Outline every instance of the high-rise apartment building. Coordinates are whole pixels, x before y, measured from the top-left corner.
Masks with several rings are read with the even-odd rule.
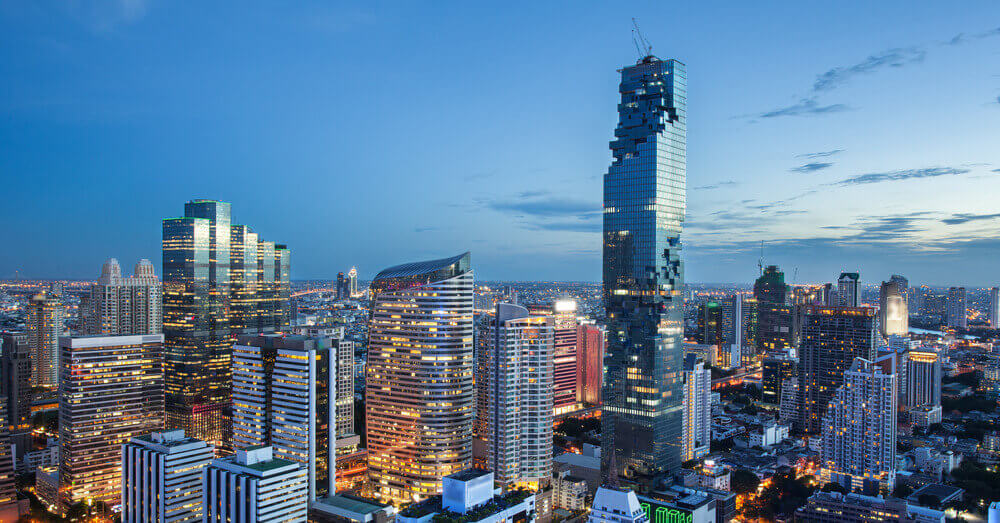
[[[63,315],[62,302],[57,296],[43,292],[32,297],[28,303],[25,324],[31,356],[32,366],[31,387],[44,387],[53,389],[58,386],[59,370],[59,338],[62,334],[63,328]]]
[[[685,357],[684,367],[683,420],[682,457],[684,461],[695,459],[708,454],[710,447],[711,439],[711,372],[697,356],[690,354]]]
[[[352,297],[352,298],[360,296],[358,285],[358,273],[356,267],[352,267],[348,273],[347,278],[348,297]]]
[[[963,287],[951,287],[948,292],[947,299],[947,326],[954,327],[963,329],[967,327],[967,302],[966,289]]]
[[[843,382],[844,374],[851,366],[855,358],[863,358],[869,361],[874,360],[876,353],[875,319],[876,309],[864,307],[842,307],[808,306],[803,311],[801,339],[799,350],[799,372],[798,377],[800,397],[801,425],[806,432],[818,433],[821,428],[823,414],[833,395]]]
[[[23,334],[3,333],[0,336],[0,394],[5,400],[4,414],[14,451],[14,458],[18,463],[26,452],[32,450],[34,437],[31,432],[31,405],[33,398],[31,386],[32,368],[31,353],[27,343],[27,336]]]
[[[246,226],[231,224],[231,207],[229,203],[211,200],[194,200],[186,203],[184,217],[163,219],[163,331],[166,337],[166,410],[168,427],[182,429],[191,436],[225,448],[228,444],[231,379],[232,336],[286,330],[289,324],[289,250],[284,246],[262,240]]]
[[[923,406],[936,406],[941,404],[942,380],[942,363],[940,354],[936,351],[930,349],[922,350],[913,349],[905,352],[905,370],[901,379],[904,381],[900,402],[909,408]]]
[[[14,446],[12,442],[7,419],[6,395],[0,394],[0,521],[18,521],[20,514],[16,486]]]
[[[336,300],[346,299],[347,284],[345,274],[342,272],[338,272],[336,282]]]
[[[581,323],[577,328],[577,359],[578,379],[577,402],[582,405],[600,405],[602,401],[601,392],[603,381],[603,364],[606,334],[604,328],[593,324]]]
[[[782,396],[782,388],[785,381],[798,375],[798,362],[793,349],[789,349],[783,353],[775,353],[763,359],[762,366],[761,389],[761,402],[772,407],[779,407]]]
[[[488,338],[493,349],[484,353],[487,357],[481,390],[486,392],[484,419],[487,454],[487,469],[494,472],[496,482],[505,489],[517,486],[537,487],[551,479],[552,460],[554,373],[553,366],[555,318],[551,316],[531,316],[526,308],[514,304],[500,303],[486,330],[481,334]]]
[[[894,356],[890,355],[875,362],[857,357],[845,373],[841,384],[831,399],[822,419],[821,475],[824,481],[840,484],[849,491],[860,489],[867,492],[878,492],[881,488],[890,492],[894,487],[895,470],[897,407],[897,389]]]
[[[570,299],[559,299],[552,304],[551,315],[554,321],[553,381],[553,409],[557,415],[576,410],[577,404],[576,400],[578,387],[577,378],[577,371],[578,345],[576,312],[577,308],[577,301]]]
[[[60,487],[61,509],[64,513],[73,504],[90,499],[108,502],[118,502],[121,492],[122,446],[133,438],[163,429],[164,411],[163,334],[153,335],[65,337],[60,340],[61,381],[59,399]]]
[[[1000,328],[1000,288],[996,287],[991,287],[988,292],[987,309],[987,317],[991,328]]]
[[[121,520],[128,523],[201,523],[203,519],[203,475],[206,467],[214,457],[214,448],[203,441],[188,437],[179,429],[134,437],[123,445],[121,465]]]
[[[440,494],[442,478],[471,466],[475,393],[473,378],[473,274],[469,252],[449,258],[404,264],[383,270],[372,280],[368,352],[366,367],[366,419],[369,478],[382,499],[396,503],[403,503]]]
[[[897,279],[881,283],[880,291],[879,312],[879,326],[882,336],[886,337],[895,335],[900,336],[908,335],[909,326],[907,296],[907,291]]]
[[[302,464],[308,471],[310,501],[335,493],[336,413],[336,350],[331,339],[269,334],[254,336],[241,336],[234,347],[233,380],[233,444],[235,448],[250,448],[271,446],[276,457]]]
[[[727,343],[727,332],[725,332],[723,317],[723,306],[718,302],[712,301],[708,301],[699,305],[698,316],[698,329],[696,340],[699,343],[711,345],[716,345],[721,351]],[[725,366],[728,367],[728,361]]]
[[[270,446],[237,450],[233,456],[212,461],[205,469],[202,504],[206,523],[303,523],[307,522],[308,502],[308,473],[303,464],[275,457]]]
[[[844,307],[858,307],[860,303],[860,285],[859,281],[860,275],[856,272],[842,272],[838,279],[837,296],[839,306]]]
[[[602,471],[606,476],[613,455],[619,472],[627,474],[678,470],[680,465],[682,426],[683,305],[683,273],[680,238],[686,203],[686,65],[676,60],[663,60],[651,55],[621,70],[619,122],[610,146],[614,159],[604,179],[603,238],[603,290],[607,319],[608,338],[602,416]]]
[[[81,302],[81,329],[85,335],[117,336],[124,335],[158,334],[162,332],[162,285],[155,274],[155,270],[150,260],[142,259],[136,264],[132,276],[124,278],[117,258],[110,258],[103,264],[100,276]]]
[[[335,390],[336,398],[336,416],[335,431],[338,439],[355,433],[354,401],[355,380],[354,376],[355,368],[355,341],[341,339],[337,338],[332,341],[336,356],[336,386]]]

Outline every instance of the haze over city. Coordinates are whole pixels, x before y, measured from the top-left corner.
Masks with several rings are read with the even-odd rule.
[[[637,54],[630,36],[633,16],[657,53],[683,60],[689,71],[688,200],[682,251],[688,281],[748,281],[755,277],[763,240],[765,263],[778,263],[802,282],[827,280],[841,270],[860,270],[863,280],[874,281],[895,270],[920,283],[991,285],[1000,248],[994,193],[1000,188],[1000,159],[996,147],[1000,118],[1000,7],[994,2],[839,4],[788,3],[765,10],[749,4],[722,8],[674,3],[551,5],[516,3],[501,11],[462,3],[356,5],[298,2],[291,6],[168,4],[148,0],[92,4],[52,2],[7,3],[0,7],[2,97],[0,103],[0,172],[6,197],[0,216],[10,248],[0,259],[0,277],[96,278],[94,270],[110,254],[126,261],[149,257],[159,269],[160,220],[179,213],[178,203],[197,196],[233,202],[234,223],[252,222],[261,234],[286,240],[294,253],[292,279],[327,278],[354,264],[364,279],[390,264],[472,250],[478,279],[599,281],[602,177],[609,165],[618,69]]]

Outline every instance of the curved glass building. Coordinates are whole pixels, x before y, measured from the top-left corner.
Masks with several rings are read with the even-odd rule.
[[[366,375],[366,420],[369,475],[376,493],[385,501],[397,504],[419,500],[441,493],[442,478],[471,466],[474,410],[473,276],[469,252],[451,258],[404,264],[383,270],[373,279]]]
[[[607,312],[608,342],[606,351],[602,441],[603,471],[616,467],[616,473],[650,474],[679,468],[682,426],[683,298],[683,272],[680,257],[680,237],[685,210],[686,186],[686,70],[682,62],[647,56],[634,65],[621,69],[619,122],[610,145],[614,159],[604,179],[603,262],[604,300]]]

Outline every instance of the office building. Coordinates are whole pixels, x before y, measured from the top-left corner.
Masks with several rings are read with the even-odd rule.
[[[592,324],[583,323],[577,326],[577,403],[581,405],[601,405],[601,392],[603,381],[603,364],[606,334],[603,327]]]
[[[782,353],[775,353],[763,359],[762,366],[761,389],[761,400],[763,404],[774,407],[779,407],[782,396],[782,389],[784,381],[797,376],[798,364],[794,349],[789,349]]]
[[[851,366],[855,358],[863,358],[869,361],[875,360],[876,350],[875,321],[876,308],[809,306],[803,309],[802,329],[799,353],[800,362],[798,379],[800,396],[801,426],[804,431],[817,434],[821,428],[822,416],[834,393],[843,382],[844,374]]]
[[[163,330],[166,341],[165,359],[166,379],[166,418],[168,427],[182,429],[187,434],[219,447],[228,448],[231,386],[232,335],[286,330],[290,320],[289,251],[285,246],[263,240],[247,226],[231,224],[231,207],[229,203],[211,200],[194,200],[186,203],[184,217],[163,219]]]
[[[908,306],[906,296],[906,290],[899,281],[891,281],[881,283],[879,303],[879,327],[883,337],[908,335],[909,331]]]
[[[163,334],[103,337],[65,337],[60,340],[61,358],[61,382],[59,400],[60,481],[61,509],[64,513],[73,504],[90,499],[113,503],[120,499],[121,481],[122,446],[133,438],[163,429],[164,409]]]
[[[555,318],[551,316],[530,316],[527,309],[519,305],[500,303],[487,329],[481,334],[491,341],[492,350],[487,351],[482,388],[486,393],[485,410],[485,438],[487,450],[486,468],[494,472],[496,482],[503,488],[508,489],[517,486],[536,488],[551,478],[552,459],[554,375],[553,365]]]
[[[987,319],[991,328],[1000,328],[1000,288],[996,287],[993,287],[988,290],[987,303]]]
[[[116,336],[127,335],[158,334],[162,332],[162,285],[155,273],[154,267],[149,260],[143,259],[136,264],[132,276],[125,278],[117,259],[111,258],[103,263],[100,276],[95,284],[91,286],[81,307],[81,331],[86,335]]]
[[[475,393],[473,379],[473,274],[469,252],[451,258],[404,264],[383,270],[372,280],[368,354],[366,366],[366,420],[369,476],[373,486],[383,500],[402,503],[423,499],[441,492],[441,478],[466,469],[471,465]]]
[[[344,494],[326,497],[309,504],[309,523],[394,523],[396,516],[396,512],[393,506],[380,503],[371,499],[349,494]]]
[[[214,458],[214,449],[203,441],[188,437],[179,429],[134,437],[123,445],[121,467],[122,486],[121,491],[122,522],[132,523],[201,523],[203,519],[203,476],[205,468]]]
[[[443,478],[443,494],[422,502],[411,505],[400,512],[397,518],[397,523],[428,523],[432,521],[460,521],[464,523],[536,523],[539,512],[535,494],[525,490],[517,490],[501,493],[494,491],[494,476],[492,472],[470,469]]]
[[[880,496],[870,496],[854,493],[825,492],[817,489],[808,499],[807,504],[795,510],[794,521],[806,523],[865,523],[886,521],[904,523],[944,523],[946,519],[944,512],[909,503],[905,500]]]
[[[837,295],[838,305],[842,307],[858,307],[860,304],[860,292],[859,273],[855,272],[842,272],[838,278]]]
[[[9,430],[9,424],[6,417],[8,410],[6,404],[6,396],[0,394],[0,521],[17,521],[20,515],[17,497],[14,448]]]
[[[906,352],[905,365],[905,384],[902,403],[907,407],[932,406],[941,405],[942,368],[941,357],[939,353],[931,349],[925,350],[910,350]]]
[[[347,281],[344,272],[338,272],[336,282],[336,299],[339,300],[347,298]]]
[[[235,448],[271,447],[276,457],[302,464],[308,472],[310,501],[335,493],[336,413],[336,368],[337,352],[331,339],[269,334],[253,336],[241,336],[234,348],[233,387],[233,440]]]
[[[947,313],[946,318],[947,322],[947,326],[963,329],[967,327],[967,308],[966,289],[963,287],[951,287],[948,292],[947,299]]]
[[[757,335],[757,352],[764,357],[770,354],[783,353],[797,346],[800,336],[800,318],[797,312],[798,308],[793,305],[769,302],[758,302],[757,309],[758,324]]]
[[[686,355],[684,366],[682,452],[681,460],[686,461],[698,458],[707,454],[710,450],[711,436],[711,370],[704,367],[704,362],[693,355]]]
[[[251,523],[306,522],[308,509],[308,472],[302,464],[275,457],[270,447],[255,447],[236,451],[234,455],[227,458],[213,460],[205,469],[202,504],[206,523],[223,523],[230,522]]]
[[[576,301],[571,299],[558,299],[552,305],[550,309],[554,324],[553,375],[553,408],[556,415],[567,413],[577,410],[578,372],[578,352],[577,321],[576,317],[577,305]]]
[[[754,297],[758,303],[765,303],[784,304],[788,303],[789,293],[789,286],[785,283],[784,274],[776,265],[771,265],[766,267],[760,277],[755,281],[754,288]]]
[[[31,355],[32,367],[31,386],[54,389],[58,387],[59,364],[59,339],[63,331],[63,323],[62,302],[58,297],[43,292],[32,297],[28,303],[25,324],[28,345]]]
[[[33,397],[31,386],[32,368],[31,353],[27,341],[27,336],[23,334],[3,333],[0,337],[0,394],[4,399],[6,408],[3,413],[14,449],[14,459],[17,464],[33,446],[33,436],[31,432],[31,405]]]
[[[352,267],[348,273],[347,277],[348,297],[354,298],[362,296],[358,288],[358,273],[356,267]]]
[[[683,309],[683,271],[680,238],[686,198],[686,65],[676,60],[662,60],[650,55],[621,70],[619,121],[611,147],[614,159],[604,179],[603,250],[603,286],[608,335],[602,417],[602,470],[608,474],[610,457],[614,456],[620,473],[628,474],[678,470],[680,464],[682,421]]]
[[[822,418],[821,476],[824,482],[835,482],[849,491],[857,489],[867,492],[892,491],[895,481],[896,428],[898,407],[894,355],[872,361],[858,357],[844,374],[843,381],[832,398]]]

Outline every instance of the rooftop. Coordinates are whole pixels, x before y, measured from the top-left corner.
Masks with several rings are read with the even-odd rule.
[[[376,275],[374,281],[391,278],[397,278],[424,274],[448,268],[453,265],[465,265],[467,270],[470,255],[469,251],[461,254],[447,258],[402,264],[385,269]],[[459,272],[463,272],[459,267]]]

